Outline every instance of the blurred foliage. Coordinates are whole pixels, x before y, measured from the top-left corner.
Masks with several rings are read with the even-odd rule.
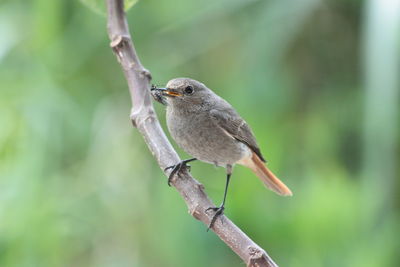
[[[236,167],[228,196],[226,213],[282,266],[337,266],[366,267],[397,266],[399,262],[399,159],[398,106],[399,13],[391,12],[391,19],[384,13],[376,13],[371,2],[381,7],[397,1],[323,0],[218,0],[190,1],[142,0],[128,14],[135,45],[143,63],[152,73],[156,84],[163,85],[171,78],[185,76],[200,80],[234,105],[252,127],[270,166],[294,191],[293,198],[282,198],[265,189],[249,170]],[[105,17],[93,13],[79,1],[21,0],[2,0],[0,7],[0,266],[243,266],[241,260],[200,223],[189,216],[179,194],[166,185],[166,180],[129,120],[130,100],[122,71],[109,47]],[[192,164],[192,172],[203,184],[215,203],[221,202],[225,180],[224,169],[197,162]],[[165,127],[163,106],[155,105]],[[385,34],[378,38],[372,34],[386,28]],[[368,45],[375,40],[384,46]],[[386,57],[379,58],[383,46]],[[368,59],[368,55],[379,55],[377,59]],[[371,113],[370,104],[379,109]],[[391,39],[396,45],[386,46]],[[382,133],[391,133],[381,139]],[[179,149],[183,158],[188,157]]]
[[[80,1],[92,10],[97,13],[102,15],[106,15],[106,1],[104,0],[80,0]],[[127,11],[139,0],[124,0],[124,7],[125,11]]]

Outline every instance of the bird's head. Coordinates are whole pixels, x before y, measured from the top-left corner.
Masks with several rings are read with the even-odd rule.
[[[210,99],[213,92],[209,89],[203,84],[195,80],[188,78],[175,78],[168,82],[165,88],[160,88],[152,87],[151,91],[154,98],[159,102],[168,106],[184,109],[195,108],[204,105]]]

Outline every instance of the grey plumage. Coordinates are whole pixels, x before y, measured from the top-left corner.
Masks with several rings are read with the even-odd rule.
[[[153,95],[157,101],[167,105],[167,124],[172,137],[183,150],[194,157],[202,161],[225,167],[230,171],[234,164],[241,164],[252,169],[270,189],[282,195],[291,195],[291,191],[274,175],[269,171],[263,163],[265,160],[262,155],[253,133],[249,126],[240,116],[229,103],[217,95],[203,84],[195,80],[187,78],[177,78],[168,82],[165,89],[154,90]]]

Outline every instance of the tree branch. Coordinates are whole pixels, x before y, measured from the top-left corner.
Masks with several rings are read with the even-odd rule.
[[[173,165],[181,161],[179,157],[168,140],[159,123],[152,104],[150,93],[150,86],[151,76],[150,72],[143,67],[135,51],[129,31],[127,22],[123,8],[123,0],[106,0],[108,12],[108,32],[111,42],[111,47],[123,69],[125,76],[127,80],[132,101],[132,108],[130,117],[134,126],[137,128],[144,138],[151,152],[156,159],[162,171],[168,166]],[[277,266],[264,250],[254,242],[223,214],[215,223],[212,229],[219,237],[225,243],[249,266],[258,266],[275,267]],[[204,191],[204,187],[190,175],[187,171],[183,171],[178,179],[173,179],[172,184],[182,196],[188,207],[190,214],[195,218],[201,221],[208,226],[212,218],[213,212],[209,214],[205,212],[206,208],[214,206]],[[168,175],[170,170],[164,172]]]

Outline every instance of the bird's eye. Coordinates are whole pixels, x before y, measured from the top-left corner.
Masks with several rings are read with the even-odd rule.
[[[193,93],[194,90],[192,86],[188,86],[184,89],[184,93],[189,95]]]

